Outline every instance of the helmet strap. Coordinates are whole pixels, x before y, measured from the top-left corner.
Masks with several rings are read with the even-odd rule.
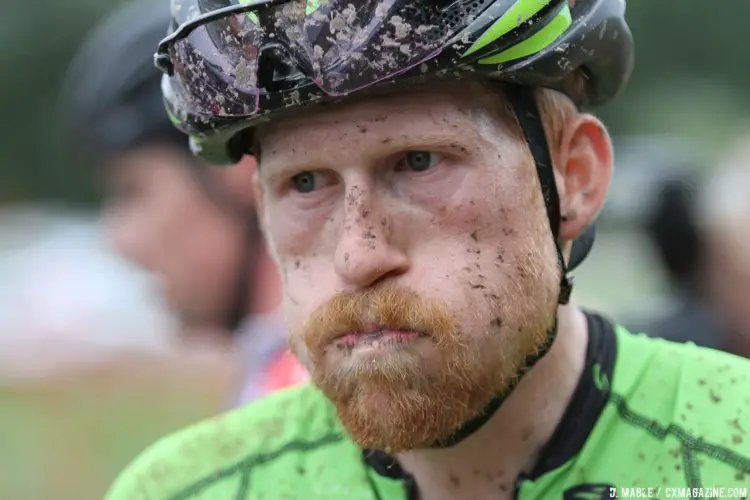
[[[558,240],[558,236],[561,220],[559,195],[556,186],[551,155],[536,100],[533,87],[510,84],[506,86],[506,95],[515,113],[534,160],[546,208],[551,231],[556,250],[561,279],[558,304],[568,304],[573,285],[572,278],[567,275],[567,269]],[[513,383],[500,394],[494,397],[477,416],[465,423],[453,433],[435,443],[432,448],[447,448],[459,443],[484,426],[494,415],[515,388],[522,377],[526,373],[545,355],[549,352],[557,333],[557,313],[554,322],[548,333],[544,345],[536,352],[528,357]]]

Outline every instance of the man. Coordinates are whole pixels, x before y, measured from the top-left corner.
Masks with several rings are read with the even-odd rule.
[[[746,428],[748,363],[725,354],[633,335],[568,303],[571,285],[565,264],[573,241],[589,227],[604,201],[613,163],[609,138],[602,124],[573,103],[605,103],[623,86],[632,67],[632,42],[620,0],[453,2],[329,2],[276,1],[259,4],[180,2],[172,11],[179,28],[160,45],[156,61],[168,74],[164,87],[167,103],[199,153],[214,160],[236,161],[249,150],[258,156],[257,202],[273,256],[281,269],[286,322],[293,351],[310,371],[315,385],[284,391],[224,417],[198,425],[157,443],[126,471],[109,492],[109,500],[145,498],[404,499],[605,498],[627,486],[746,486],[750,465]]]
[[[722,338],[722,328],[715,310],[708,301],[708,289],[706,281],[705,236],[697,226],[696,199],[698,184],[692,176],[682,169],[655,181],[657,186],[654,204],[645,217],[644,228],[646,235],[653,246],[666,273],[675,305],[649,322],[650,326],[633,331],[644,331],[650,335],[661,337],[671,341],[692,342],[704,347],[721,348]]]
[[[750,359],[750,318],[747,311],[750,306],[750,241],[747,236],[750,224],[750,148],[748,141],[750,135],[746,132],[738,137],[718,163],[699,198],[698,214],[701,231],[706,234],[706,272],[708,285],[706,294],[711,305],[716,309],[724,327],[723,335],[713,340],[718,348]]]
[[[167,4],[142,0],[121,7],[90,34],[71,66],[65,92],[66,113],[72,141],[86,161],[99,166],[111,194],[106,198],[105,221],[114,246],[126,258],[155,273],[161,280],[165,298],[181,321],[183,339],[232,346],[238,334],[243,345],[245,380],[238,402],[250,401],[269,388],[291,383],[290,370],[278,368],[288,364],[282,327],[274,312],[280,298],[280,286],[275,266],[264,248],[252,203],[252,189],[250,181],[233,182],[231,176],[237,174],[250,180],[255,164],[250,156],[233,172],[203,166],[189,152],[185,136],[174,129],[162,103],[159,72],[152,63],[153,46],[165,35],[170,18]]]

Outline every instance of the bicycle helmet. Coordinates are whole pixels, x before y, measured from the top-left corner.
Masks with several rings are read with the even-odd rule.
[[[157,42],[167,34],[170,18],[169,7],[158,2],[140,1],[128,4],[114,13],[92,31],[83,43],[68,69],[63,88],[63,110],[68,126],[69,139],[80,153],[97,163],[106,156],[115,155],[146,143],[162,141],[182,146],[185,142],[184,134],[175,133],[174,127],[164,110],[160,86],[160,72],[154,69],[148,56]]]

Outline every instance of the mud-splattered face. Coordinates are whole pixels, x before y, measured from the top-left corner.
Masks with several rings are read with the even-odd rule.
[[[280,123],[261,131],[262,156],[259,181],[267,234],[284,278],[284,303],[292,349],[309,368],[315,381],[335,404],[342,422],[359,445],[395,452],[422,447],[450,433],[475,414],[514,379],[527,356],[539,348],[553,322],[559,282],[555,253],[533,164],[527,147],[510,124],[485,112],[476,96],[456,84],[405,95],[374,98]]]

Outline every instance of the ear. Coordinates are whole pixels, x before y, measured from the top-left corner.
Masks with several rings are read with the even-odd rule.
[[[578,114],[563,126],[560,144],[555,160],[555,174],[560,197],[562,221],[560,228],[560,236],[563,241],[571,241],[577,237],[593,222],[604,203],[612,176],[613,160],[611,140],[603,124],[594,115]]]

